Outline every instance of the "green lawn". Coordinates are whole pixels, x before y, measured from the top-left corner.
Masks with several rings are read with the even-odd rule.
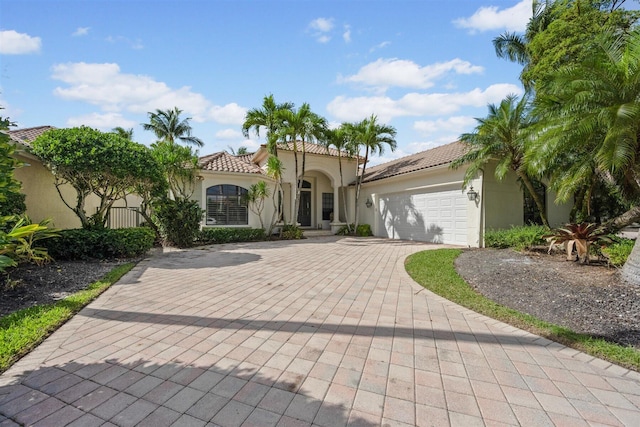
[[[6,371],[13,363],[33,349],[55,330],[134,267],[136,263],[128,263],[115,268],[102,279],[89,285],[86,289],[77,292],[53,304],[35,306],[15,312],[0,319],[0,373]]]
[[[457,249],[442,249],[425,251],[414,254],[407,258],[405,265],[407,272],[416,282],[433,292],[451,301],[477,312],[568,346],[627,368],[640,372],[640,352],[631,347],[625,347],[610,343],[605,340],[574,332],[569,329],[543,321],[534,317],[495,303],[472,289],[457,273],[454,266],[454,261],[461,251]]]

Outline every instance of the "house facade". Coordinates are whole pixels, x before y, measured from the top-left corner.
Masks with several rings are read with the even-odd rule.
[[[452,170],[449,165],[464,153],[464,145],[458,141],[365,169],[358,210],[360,224],[369,223],[375,236],[393,239],[412,240],[475,247],[483,246],[485,231],[526,224],[536,217],[514,173],[501,181],[496,181],[494,166],[490,164],[473,179],[469,186],[463,188],[465,167]],[[355,221],[355,182],[362,160],[316,144],[305,143],[305,169],[298,213],[294,213],[296,194],[296,171],[293,145],[280,146],[277,154],[283,165],[282,193],[273,198],[277,182],[267,174],[266,165],[269,154],[264,145],[255,153],[237,156],[222,151],[199,158],[200,169],[192,198],[197,201],[205,212],[201,225],[205,227],[267,227],[273,218],[280,218],[286,223],[297,221],[303,229],[321,229],[335,232],[349,221]],[[78,228],[81,224],[75,215],[61,200],[52,175],[37,158],[29,153],[30,142],[51,126],[9,131],[9,135],[19,149],[17,157],[28,165],[14,171],[26,196],[27,213],[35,222],[50,217],[57,228]],[[541,188],[548,220],[552,228],[568,222],[572,204],[554,204],[555,194],[546,188]],[[270,197],[265,198],[261,218],[244,197],[250,186],[264,180],[270,190]],[[138,206],[135,196],[118,202],[117,208],[126,209]],[[69,200],[74,200],[75,194],[71,186],[62,186],[60,192]],[[96,209],[99,202],[95,196],[87,200],[87,214]],[[301,144],[298,144],[298,161],[301,168],[302,159]]]

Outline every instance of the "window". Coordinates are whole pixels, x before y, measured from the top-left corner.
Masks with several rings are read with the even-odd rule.
[[[322,193],[322,220],[331,220],[331,215],[334,209],[334,197],[333,193]]]
[[[210,226],[225,225],[248,225],[248,205],[246,199],[247,189],[234,185],[224,184],[207,187],[206,198],[206,225]]]

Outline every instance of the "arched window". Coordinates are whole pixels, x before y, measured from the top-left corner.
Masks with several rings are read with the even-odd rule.
[[[207,188],[206,197],[206,226],[233,225],[248,225],[248,205],[246,199],[247,190],[240,186],[225,184],[221,184]]]

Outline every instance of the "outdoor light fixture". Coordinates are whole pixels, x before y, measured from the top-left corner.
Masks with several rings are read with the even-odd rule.
[[[366,202],[365,203],[365,204],[367,208],[371,208],[373,204],[373,203],[370,198],[367,198]]]
[[[471,186],[467,193],[468,199],[470,201],[474,201],[474,202],[478,200],[479,194],[474,190],[472,186]]]

